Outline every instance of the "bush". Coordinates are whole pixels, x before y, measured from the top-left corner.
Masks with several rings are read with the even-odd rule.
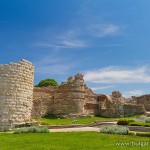
[[[49,79],[42,80],[35,86],[38,87],[43,87],[54,86],[58,86],[59,85],[56,80],[48,78]]]
[[[146,123],[150,123],[150,117],[146,117],[145,120]]]
[[[129,133],[129,129],[125,127],[120,126],[116,126],[114,125],[112,126],[103,126],[100,130],[101,133],[113,134],[126,135]]]
[[[48,128],[46,127],[39,127],[33,126],[35,127],[25,127],[17,129],[14,131],[14,134],[29,133],[45,133],[49,132]]]
[[[123,119],[119,119],[117,123],[119,125],[128,125],[132,122],[133,122],[135,121],[130,119],[124,118]]]

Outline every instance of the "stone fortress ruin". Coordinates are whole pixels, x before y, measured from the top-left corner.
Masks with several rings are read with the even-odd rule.
[[[77,74],[73,77],[68,78],[67,82],[62,82],[60,86],[56,87],[52,86],[48,87],[34,87],[34,69],[33,64],[25,60],[21,60],[20,62],[16,63],[11,63],[4,65],[0,65],[0,130],[6,130],[14,127],[20,124],[24,124],[28,122],[33,118],[39,118],[46,115],[53,114],[62,117],[81,117],[92,116],[115,117],[123,117],[135,115],[145,113],[145,108],[148,112],[150,108],[149,104],[150,100],[150,95],[147,96],[135,97],[134,96],[132,100],[128,101],[123,97],[120,92],[116,91],[112,92],[112,95],[95,94],[90,88],[88,88],[84,82],[83,75],[81,74]]]

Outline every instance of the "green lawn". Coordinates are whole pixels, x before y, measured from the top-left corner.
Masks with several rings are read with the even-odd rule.
[[[150,140],[149,138],[134,136],[113,135],[105,134],[94,132],[69,132],[67,133],[42,133],[22,134],[16,134],[0,133],[0,150],[125,150],[129,149],[134,150],[142,150],[142,149],[146,150],[150,149]],[[116,145],[117,142],[128,142],[125,144],[130,144],[127,146]],[[135,144],[137,144],[140,142],[141,144],[136,146]]]
[[[41,123],[48,125],[63,125],[72,124],[73,119],[74,120],[77,120],[77,124],[89,124],[95,121],[101,120],[99,121],[112,120],[117,120],[121,118],[109,118],[97,117],[81,118],[76,118],[62,119],[52,116],[46,116],[48,117],[41,118],[37,120],[40,124]],[[132,116],[134,117],[129,117],[130,119],[138,117],[136,116]]]

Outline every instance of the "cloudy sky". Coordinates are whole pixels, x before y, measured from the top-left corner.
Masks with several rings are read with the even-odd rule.
[[[111,94],[113,90],[120,90],[124,96],[128,97],[134,95],[150,94],[150,0],[11,0],[0,0],[0,64],[6,64],[10,62],[17,62],[23,58],[32,62],[35,67],[35,85],[42,79],[48,78],[54,78],[60,83],[65,80],[70,76],[72,76],[79,72],[84,74],[85,83],[97,93]]]

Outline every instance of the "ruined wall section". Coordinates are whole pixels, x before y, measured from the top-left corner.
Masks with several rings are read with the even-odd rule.
[[[144,105],[146,111],[150,111],[150,94],[146,94],[148,95],[139,96],[137,97],[133,96],[131,101],[130,102],[140,105]]]
[[[58,87],[54,86],[51,86],[47,87],[34,87],[33,98],[32,116],[32,118],[39,118],[45,116],[49,114],[52,114],[53,112],[54,96],[57,91]]]
[[[116,99],[110,95],[99,95],[99,115],[103,117],[113,118],[116,117],[123,117],[124,115],[123,103],[118,100],[119,99]]]
[[[33,92],[34,69],[33,65],[29,62],[25,60],[22,60],[18,63],[12,63],[4,65],[0,65],[0,130],[3,130],[8,129],[12,127],[16,124],[21,124],[29,121],[30,119],[32,106]]]
[[[120,117],[127,117],[135,115],[137,115],[145,113],[145,109],[143,105],[136,104],[126,103],[124,98],[122,96],[120,92],[118,94],[118,91],[115,91],[111,94],[113,95],[100,95],[99,98],[99,115],[103,117],[113,117],[111,118]]]
[[[84,84],[83,75],[79,74],[78,74],[74,76],[76,77],[70,77],[67,82],[64,82],[59,86],[57,91],[54,96],[53,114],[61,116],[79,116],[83,114],[84,114],[84,102],[85,104],[84,96],[85,92],[84,91]]]
[[[93,91],[85,85],[85,90],[84,88],[85,92],[85,97],[84,95],[85,99],[84,111],[85,115],[89,116],[87,115],[99,115],[99,110],[98,112],[99,107],[98,96],[97,94],[93,93]]]
[[[143,114],[145,113],[145,109],[143,105],[133,104],[124,104],[123,109],[124,107],[124,117],[128,117],[136,115]]]

